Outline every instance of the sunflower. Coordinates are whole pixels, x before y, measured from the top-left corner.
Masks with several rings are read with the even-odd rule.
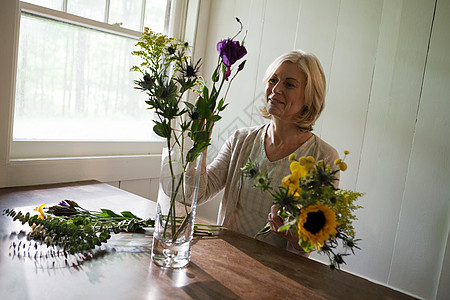
[[[337,233],[336,228],[338,224],[336,220],[336,216],[335,212],[328,207],[328,205],[321,205],[319,201],[314,205],[312,205],[303,209],[300,215],[298,222],[298,233],[300,238],[304,241],[308,241],[312,244],[319,250],[329,238]]]

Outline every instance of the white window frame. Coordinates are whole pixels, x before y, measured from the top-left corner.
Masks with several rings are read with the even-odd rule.
[[[0,164],[0,187],[75,181],[94,179],[104,182],[108,182],[159,177],[161,155],[162,149],[165,145],[163,141],[138,142],[102,141],[82,141],[78,142],[66,141],[50,141],[12,140],[14,99],[15,87],[11,92],[8,139],[6,145],[6,149],[1,149],[0,154],[6,153],[6,165]],[[12,0],[18,2],[18,10],[16,18],[13,66],[12,74],[14,86],[17,69],[17,59],[20,19],[21,13],[25,12],[67,22],[69,18],[71,23],[129,37],[137,38],[142,34],[139,32],[104,23],[19,1]],[[196,26],[188,26],[189,32],[186,32],[186,22],[197,24],[199,0],[172,0],[171,11],[171,18],[168,34],[181,39],[195,37]]]
[[[33,140],[21,139],[11,140],[11,149],[10,147],[11,160],[18,161],[25,159],[69,157],[132,155],[157,154],[161,152],[164,145],[163,141],[133,142],[110,141],[112,142],[85,141],[81,142],[67,141]],[[142,32],[132,30],[85,18],[64,12],[43,7],[24,2],[20,2],[20,11],[21,15],[23,12],[42,17],[85,27],[90,29],[94,29],[113,34],[138,40]],[[67,7],[67,2],[63,1],[63,7]],[[141,15],[141,29],[143,26],[143,18]],[[108,7],[109,1],[106,2]]]

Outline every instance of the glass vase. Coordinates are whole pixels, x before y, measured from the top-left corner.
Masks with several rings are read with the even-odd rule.
[[[190,163],[185,162],[186,155],[183,156],[179,148],[174,148],[169,151],[166,147],[163,151],[156,212],[152,252],[152,259],[155,264],[164,268],[183,268],[190,262],[190,256],[191,242],[193,238],[199,182],[201,170],[202,153],[196,160]]]

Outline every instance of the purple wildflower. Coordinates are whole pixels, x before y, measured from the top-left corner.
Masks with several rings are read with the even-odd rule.
[[[58,203],[59,206],[65,206],[69,207],[71,205],[67,204],[68,203],[64,200]]]

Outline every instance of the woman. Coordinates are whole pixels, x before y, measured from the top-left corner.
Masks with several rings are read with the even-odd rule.
[[[253,237],[269,221],[273,232],[278,233],[269,235],[264,241],[277,246],[290,249],[294,248],[301,251],[297,236],[277,231],[283,221],[277,212],[277,208],[272,206],[272,199],[269,193],[263,193],[252,187],[254,183],[243,176],[240,170],[250,159],[259,165],[261,173],[267,172],[274,186],[281,185],[281,179],[289,173],[289,155],[295,153],[296,157],[312,156],[318,160],[323,160],[330,165],[339,157],[336,150],[311,132],[313,126],[323,109],[326,86],[325,76],[319,61],[314,55],[300,50],[295,50],[279,56],[268,68],[264,77],[266,105],[261,111],[264,117],[271,120],[268,124],[237,130],[225,143],[212,163],[206,167],[205,160],[203,164],[198,200],[200,205],[210,199],[221,190],[225,189],[219,210],[218,223],[231,229]]]

